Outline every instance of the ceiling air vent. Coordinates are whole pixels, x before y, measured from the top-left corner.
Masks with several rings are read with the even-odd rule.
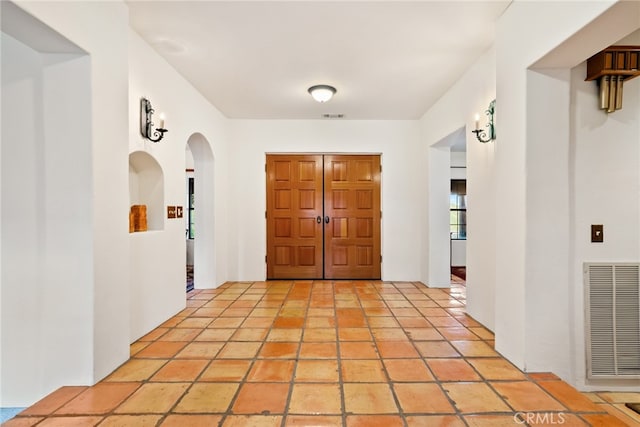
[[[333,114],[325,113],[327,114],[322,114],[322,116],[321,117],[325,119],[340,119],[344,118],[344,114],[339,113],[337,114]]]

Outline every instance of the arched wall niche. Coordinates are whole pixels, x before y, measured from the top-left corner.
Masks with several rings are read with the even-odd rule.
[[[147,221],[147,231],[164,230],[164,174],[161,166],[153,156],[143,151],[136,151],[129,154],[129,184],[130,206],[139,205],[146,205]]]

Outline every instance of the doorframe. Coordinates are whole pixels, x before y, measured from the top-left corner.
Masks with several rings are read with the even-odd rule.
[[[431,287],[442,288],[449,288],[451,284],[451,266],[450,257],[451,245],[449,219],[449,200],[451,181],[451,148],[460,138],[464,138],[466,128],[462,126],[431,145],[428,150],[428,225],[427,229],[428,247],[428,273],[427,282]]]

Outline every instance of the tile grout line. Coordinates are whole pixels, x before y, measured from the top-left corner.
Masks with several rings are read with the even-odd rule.
[[[135,384],[137,386],[109,411],[101,414],[92,414],[80,413],[55,415],[57,411],[95,386],[87,387],[82,391],[67,400],[35,424],[42,424],[49,418],[69,417],[73,418],[94,416],[101,418],[97,423],[102,423],[111,416],[155,416],[159,417],[155,425],[160,425],[172,414],[184,415],[185,414],[172,412],[185,397],[194,385],[206,381],[199,381],[215,360],[220,360],[217,356],[231,343],[237,343],[260,342],[245,372],[239,381],[226,381],[237,384],[237,388],[224,413],[207,413],[205,414],[220,416],[219,425],[224,424],[230,416],[259,416],[265,414],[233,414],[233,407],[237,400],[242,387],[249,382],[249,375],[258,360],[262,360],[259,356],[261,351],[267,342],[270,332],[274,329],[282,329],[276,327],[276,320],[288,301],[305,301],[304,320],[297,343],[297,349],[290,381],[288,394],[285,403],[280,424],[284,427],[287,423],[288,412],[291,402],[296,375],[302,355],[302,347],[306,331],[313,328],[307,328],[311,306],[313,299],[314,280],[309,284],[304,283],[308,290],[304,297],[289,300],[298,282],[293,281],[288,284],[288,290],[281,299],[278,308],[278,313],[263,317],[272,319],[268,328],[259,328],[267,330],[261,341],[250,335],[245,338],[239,334],[236,341],[233,337],[241,331],[253,312],[266,298],[271,287],[277,285],[267,285],[260,294],[250,292],[257,282],[241,282],[226,284],[208,294],[210,297],[206,301],[199,305],[187,303],[187,307],[176,314],[156,328],[167,329],[152,340],[144,347],[131,354],[129,359],[96,385],[103,383],[112,384],[124,383]],[[462,414],[457,405],[452,405],[456,412],[455,416],[464,424],[469,425],[465,417],[477,415],[485,416],[490,415],[497,415],[512,416],[516,413],[515,409],[509,402],[506,396],[501,395],[494,387],[493,383],[508,383],[521,381],[531,383],[547,397],[557,403],[567,411],[545,411],[541,409],[535,409],[527,412],[559,413],[564,412],[588,423],[586,416],[593,415],[610,415],[607,411],[602,409],[597,412],[572,411],[566,404],[549,391],[540,385],[541,378],[537,379],[520,370],[495,350],[495,337],[489,339],[472,330],[471,327],[486,328],[466,313],[459,312],[457,307],[446,307],[446,300],[456,300],[466,308],[466,295],[456,293],[452,294],[451,289],[442,292],[448,295],[448,299],[436,299],[423,291],[436,288],[427,288],[424,284],[412,282],[413,288],[400,286],[395,282],[367,282],[375,291],[379,301],[383,304],[389,315],[399,327],[392,327],[401,331],[412,347],[433,378],[433,381],[416,381],[416,383],[435,383],[451,403],[453,402],[448,393],[443,389],[443,384],[462,381],[442,381],[434,374],[430,366],[426,363],[427,357],[423,356],[415,344],[422,341],[413,338],[407,329],[412,329],[398,321],[404,316],[400,315],[403,306],[393,307],[389,305],[389,301],[401,301],[395,297],[400,296],[410,304],[411,308],[419,313],[416,317],[425,320],[432,328],[440,333],[440,331],[414,303],[412,296],[419,294],[410,291],[414,288],[420,290],[420,295],[423,295],[447,313],[446,317],[451,317],[460,323],[463,329],[477,338],[472,340],[461,338],[456,340],[459,341],[482,342],[492,348],[496,355],[486,356],[480,355],[476,356],[463,354],[457,347],[451,346],[459,356],[459,360],[464,361],[481,380],[471,382],[486,385],[512,412],[488,412],[466,413]],[[349,304],[355,302],[364,319],[366,330],[370,336],[378,357],[376,360],[380,363],[383,374],[386,378],[386,382],[392,394],[397,412],[388,415],[399,416],[402,420],[403,425],[407,425],[406,416],[446,415],[450,414],[419,412],[414,414],[405,412],[401,404],[395,388],[397,382],[392,379],[384,360],[402,360],[415,359],[410,356],[383,358],[378,343],[384,341],[393,342],[394,339],[387,340],[383,339],[377,340],[373,330],[385,330],[386,326],[373,327],[371,321],[376,317],[388,317],[381,315],[369,315],[363,302],[367,300],[359,290],[364,289],[364,281],[352,281],[350,285],[350,291],[345,293],[338,298],[338,289],[333,281],[331,285],[333,306],[333,318],[335,322],[334,333],[336,348],[336,366],[338,370],[338,385],[341,393],[342,423],[343,427],[347,426],[347,419],[348,415],[361,416],[376,416],[384,414],[346,414],[346,396],[344,392],[344,379],[342,373],[343,362],[341,352],[340,329],[338,323],[338,308],[350,308]],[[176,400],[168,411],[162,413],[138,412],[116,413],[115,411],[127,402],[147,384],[177,384],[180,383],[191,383]],[[195,340],[207,329],[233,329],[230,335],[223,341],[200,341],[204,343],[221,343],[221,347],[213,355],[203,359],[197,357],[177,358],[190,344],[201,342]],[[196,376],[190,380],[171,381],[167,380],[156,381],[152,380],[159,372],[173,362],[184,361],[188,360],[207,360],[207,362]],[[115,372],[132,360],[162,360],[162,363],[143,380],[107,381]],[[492,380],[482,375],[478,367],[469,361],[476,360],[490,360],[488,359],[504,360],[525,377],[521,380],[497,379]],[[171,356],[153,357],[135,357],[151,344],[159,342],[180,342],[185,344]],[[219,313],[200,317],[196,313],[207,304],[222,296],[218,301],[230,301]],[[189,340],[183,341],[171,340],[163,341],[162,338],[171,332],[181,329],[189,329],[198,330],[197,334],[193,335]],[[228,328],[208,328],[216,319],[225,318],[237,318],[243,318],[238,325]],[[195,318],[201,319],[208,318],[213,319],[204,326],[193,327],[187,326],[183,328],[178,327],[184,322]],[[239,306],[255,302],[245,314],[239,314],[243,311],[239,310],[236,317],[231,311],[228,317],[222,316],[226,310],[249,308]],[[387,294],[390,298],[384,298],[384,288],[386,284],[391,285],[395,291]],[[456,338],[448,338],[443,335],[441,340],[435,341],[450,343],[455,342]],[[240,291],[233,288],[234,284],[247,285]],[[357,381],[362,384],[383,384],[377,381],[370,382],[364,381]],[[308,360],[324,360],[321,356],[314,355]],[[243,299],[243,297],[250,295],[260,295],[259,300],[254,297]],[[163,326],[173,319],[177,319],[169,327]],[[451,357],[441,356],[430,359],[450,359]],[[185,415],[196,415],[206,413],[194,412]],[[237,307],[232,306],[241,301],[246,301]],[[614,407],[609,401],[602,404]],[[231,358],[221,360],[248,360]],[[146,337],[155,331],[151,331],[141,338]],[[194,294],[190,298],[202,294],[199,292]],[[258,383],[273,383],[265,380]],[[204,301],[202,297],[193,301]],[[318,384],[322,382],[309,382],[309,384]],[[462,321],[463,317],[472,321]],[[131,345],[142,342],[138,340]],[[433,292],[434,297],[440,296]],[[433,340],[423,340],[428,343]],[[210,381],[214,384],[220,381]],[[406,383],[414,383],[413,381],[406,381]],[[298,308],[293,304],[291,308]],[[252,325],[245,328],[254,328]],[[441,329],[448,326],[440,326]],[[316,343],[314,340],[308,343]],[[593,402],[597,407],[601,406]],[[446,316],[432,316],[436,317],[444,317]],[[562,382],[558,377],[557,381]],[[266,306],[262,308],[272,308]]]
[[[216,357],[229,342],[231,342],[230,339],[233,335],[233,332],[226,340],[222,346],[194,379],[190,381],[190,385],[178,399],[174,403],[168,411],[164,415],[160,421],[162,421],[171,415],[182,415],[182,413],[174,412],[175,409],[197,383],[199,378],[202,378],[202,376],[214,361]],[[202,334],[202,333],[210,328],[208,326],[215,321],[213,319],[207,326],[202,327],[202,331],[191,340],[190,343],[197,343],[196,338]],[[210,294],[213,296],[207,301],[210,302],[216,299],[220,294],[224,293],[225,288],[222,292],[217,292]],[[211,319],[220,318],[226,309],[227,309],[234,303],[230,302],[216,317]],[[192,317],[203,318],[205,317],[194,316],[197,310],[196,310],[184,319]],[[171,360],[176,360],[176,357],[188,344],[175,354]],[[229,300],[235,302],[245,292],[241,292],[234,300]],[[199,307],[202,307],[207,304],[206,302]],[[215,328],[218,329],[228,329],[226,328]],[[202,341],[204,343],[211,341]],[[224,418],[221,418],[221,424]],[[181,323],[180,321],[175,327]],[[237,331],[238,328],[233,328]],[[199,360],[197,359],[189,359],[192,360]]]
[[[505,413],[510,415],[514,413],[518,413],[511,403],[495,389],[491,383],[491,380],[482,375],[480,371],[472,364],[468,362],[468,357],[466,356],[456,348],[456,349],[460,354],[461,358],[470,366],[483,381],[491,391],[493,391],[498,398],[509,408],[512,410],[511,413]],[[467,325],[463,324],[463,327],[468,330],[479,338],[482,342],[486,341],[472,331],[470,331]],[[494,346],[491,346],[492,348],[498,356],[499,359],[505,360],[501,354],[495,350]],[[514,367],[520,371],[523,375],[525,374],[516,367]],[[455,297],[452,298],[456,299]]]
[[[371,337],[372,343],[375,347],[379,362],[382,370],[387,380],[387,385],[398,411],[398,415],[402,417],[403,426],[406,426],[406,421],[402,414],[402,408],[394,390],[391,384],[390,377],[387,371],[382,358],[381,353],[369,322],[369,316],[367,316],[365,308],[362,304],[362,300],[356,291],[355,295],[364,320],[366,325],[366,328]],[[375,282],[371,282],[372,285],[376,291],[382,302],[382,298],[375,286]],[[355,360],[363,360],[361,359],[352,359]],[[346,417],[345,419],[345,427],[346,425]],[[377,415],[375,414],[367,414],[370,415]]]
[[[218,425],[222,426],[225,422],[229,416],[233,414],[233,407],[235,402],[236,402],[243,387],[253,366],[254,366],[257,355],[262,347],[263,343],[257,350],[246,371],[242,377],[239,381],[236,389],[226,408],[225,412],[221,413],[221,418]],[[233,336],[240,328],[247,318],[245,315],[244,319],[231,335],[226,341],[224,346],[219,350],[222,351],[230,343]],[[234,301],[237,302],[240,297],[246,292],[246,288],[245,291],[238,295]],[[233,304],[233,303],[229,305],[230,308]],[[237,359],[240,360],[245,360],[243,359]],[[249,286],[247,289],[251,288]]]
[[[526,378],[520,381],[531,382],[538,388],[548,397],[562,406],[565,409],[561,411],[555,410],[538,410],[526,411],[533,413],[537,412],[544,413],[566,413],[573,414],[583,419],[580,415],[581,413],[571,410],[569,407],[538,384],[538,381],[529,378],[526,372],[523,371],[516,367],[494,348],[494,350],[498,356],[498,359],[505,360],[516,369]],[[469,364],[484,381],[489,388],[510,408],[513,410],[514,416],[518,416],[521,421],[525,422],[518,414],[523,411],[517,411],[507,399],[494,387],[493,383],[497,383],[502,382],[507,383],[512,381],[505,379],[490,379],[481,374],[473,364],[469,363],[469,359],[474,357],[464,355],[461,352],[461,357]],[[488,341],[481,337],[479,337],[483,342]],[[466,325],[462,325],[467,329],[470,328]],[[462,305],[466,307],[466,302]],[[477,357],[481,359],[485,357]],[[475,334],[472,330],[470,332]],[[457,300],[454,296],[453,298]]]
[[[156,426],[160,426],[170,415],[179,414],[173,411],[188,394],[197,382],[198,378],[201,378],[204,373],[213,362],[215,358],[224,347],[224,344],[216,353],[196,377],[192,380],[190,385],[186,388],[184,392],[174,403],[158,422]],[[202,328],[202,331],[192,339],[190,343],[194,343],[197,337],[207,330],[209,325],[214,321],[212,317],[212,321],[207,326]],[[214,300],[218,293],[213,293],[210,299],[209,299],[199,307],[201,308],[208,303]],[[189,318],[197,312],[197,309],[194,312],[187,316],[182,321],[173,326],[176,327],[185,320]],[[169,360],[175,360],[176,356],[185,348],[189,345],[188,344],[180,350]],[[224,313],[224,310],[216,316],[218,319],[220,314]]]
[[[454,410],[457,418],[467,425],[468,424],[462,413],[462,412],[450,395],[444,387],[442,381],[438,378],[429,365],[426,360],[428,358],[422,356],[417,347],[416,349],[421,358],[434,379],[434,380],[445,397]],[[426,321],[436,330],[439,330],[429,320],[423,313],[418,310],[415,306],[412,301],[409,301],[411,304]],[[430,300],[437,304],[437,302],[429,295],[425,294]],[[448,341],[447,337],[441,336],[444,338]],[[459,353],[459,351],[454,348],[455,351]],[[413,338],[412,340],[410,336],[410,338],[413,343]],[[462,354],[459,355],[462,357]]]
[[[402,418],[403,425],[407,427],[406,417],[404,413],[404,409],[401,404],[398,394],[394,386],[394,383],[389,373],[381,353],[378,345],[378,341],[372,331],[370,325],[369,320],[367,316],[367,320],[372,338],[374,342],[380,358],[380,362],[384,371],[385,375],[387,376],[389,387],[391,391],[395,403],[398,409],[399,414]],[[378,293],[380,299],[392,316],[390,316],[398,325],[402,325],[398,322],[397,317],[382,295],[383,294]],[[395,284],[392,282],[392,286],[397,290],[398,290]],[[414,345],[414,350],[419,354],[418,350]],[[406,333],[402,327],[404,335]]]
[[[502,403],[503,403],[513,411],[511,413],[498,411],[495,413],[503,413],[511,415],[512,413],[516,412],[512,405],[499,393],[494,388],[490,383],[488,378],[484,377],[475,366],[468,361],[466,356],[457,348],[453,346],[460,355],[461,360],[464,360],[478,376],[482,380],[478,383],[485,383],[489,389],[495,393]],[[459,409],[445,388],[443,383],[447,383],[447,381],[441,381],[436,378],[440,387],[449,399],[458,413],[460,413],[460,418],[464,419],[464,417]],[[485,341],[472,331],[470,331],[467,325],[463,324],[461,325],[470,332],[475,335],[483,342]],[[451,342],[446,336],[447,341]],[[465,415],[470,416],[467,412]],[[451,298],[455,298],[449,294]],[[501,357],[502,356],[497,352],[496,352]],[[436,302],[436,304],[441,305]]]
[[[282,419],[280,423],[281,427],[285,427],[288,411],[290,405],[291,399],[293,392],[293,387],[295,379],[295,375],[298,367],[297,362],[299,359],[301,348],[301,342],[299,342],[296,353],[296,357],[292,360],[294,361],[290,380],[286,383],[289,384],[289,389],[284,403],[283,414]],[[277,314],[272,323],[274,326],[277,318],[278,318],[281,311],[284,308],[287,297],[285,297]],[[288,291],[287,296],[291,293],[292,290],[295,285],[295,280]],[[305,330],[303,328],[300,339],[301,341]],[[268,338],[268,333],[265,339],[265,343]]]
[[[332,305],[334,325],[334,331],[336,343],[336,364],[338,376],[338,385],[340,396],[340,400],[341,412],[340,417],[342,426],[347,427],[347,416],[346,397],[344,385],[344,378],[342,370],[343,365],[341,351],[341,341],[339,335],[339,326],[338,311],[336,293],[336,283],[330,280]]]
[[[246,383],[253,367],[258,359],[261,350],[267,341],[268,337],[274,326],[276,316],[271,322],[267,332],[255,353],[247,369],[242,378],[238,383],[238,386],[225,411],[222,415],[219,425],[222,426],[230,416],[239,415],[233,412],[233,407],[236,402],[243,387]],[[239,330],[250,315],[250,313],[245,316],[243,320],[236,330]],[[281,310],[286,299],[285,295],[285,299],[280,303],[279,310]],[[292,282],[289,290],[286,295],[290,293],[292,287],[294,282]],[[241,293],[236,299],[238,298],[246,292]],[[251,289],[249,285],[247,289]],[[227,340],[227,344],[231,341]],[[245,359],[237,359],[241,361]],[[263,296],[261,300],[265,297]]]

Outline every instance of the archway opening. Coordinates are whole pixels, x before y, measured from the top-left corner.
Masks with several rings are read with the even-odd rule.
[[[451,268],[455,263],[458,268],[461,262],[466,264],[466,203],[460,204],[460,200],[466,201],[466,190],[463,198],[452,196],[452,180],[464,180],[466,186],[466,138],[465,127],[461,127],[432,145],[429,152],[429,224],[428,228],[429,242],[429,285],[435,287],[449,287],[451,282]]]
[[[185,149],[185,187],[186,207],[187,211],[185,217],[186,258],[185,281],[187,288],[187,292],[193,289],[215,288],[215,235],[214,228],[215,224],[214,205],[214,157],[209,142],[202,134],[194,133],[189,137]]]

